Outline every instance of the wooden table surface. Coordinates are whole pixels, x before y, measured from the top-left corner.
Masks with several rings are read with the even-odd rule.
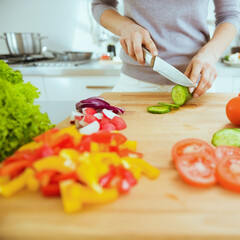
[[[179,110],[163,115],[148,114],[145,107],[162,102],[171,102],[170,93],[104,93],[104,98],[112,104],[127,109],[123,116],[128,126],[123,132],[129,139],[138,141],[138,151],[144,153],[144,159],[160,169],[162,175],[156,180],[152,181],[143,177],[137,186],[133,188],[130,194],[121,197],[114,203],[105,205],[84,207],[83,211],[72,215],[68,215],[64,213],[60,198],[47,199],[38,194],[34,194],[24,191],[8,199],[0,198],[0,240],[19,239],[23,240],[48,239],[90,239],[94,240],[137,239],[187,239],[191,240],[206,239],[226,240],[240,239],[240,195],[226,190],[219,186],[215,186],[207,189],[199,189],[186,185],[180,178],[172,163],[170,152],[173,145],[176,141],[186,138],[199,138],[210,143],[213,133],[222,128],[233,127],[225,116],[225,106],[228,100],[234,96],[233,94],[207,94],[199,99],[193,100]],[[58,127],[68,126],[68,121],[63,121]]]

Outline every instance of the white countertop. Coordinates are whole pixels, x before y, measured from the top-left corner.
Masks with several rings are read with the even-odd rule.
[[[96,76],[100,75],[109,76],[117,76],[120,74],[121,64],[122,63],[106,61],[100,61],[95,60],[76,66],[71,65],[47,66],[30,66],[16,65],[12,66],[13,68],[21,71],[23,75],[28,76],[26,75],[37,76],[80,76],[78,75],[85,76]]]

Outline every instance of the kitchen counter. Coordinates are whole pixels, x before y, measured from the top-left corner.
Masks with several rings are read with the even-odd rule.
[[[112,76],[116,76],[120,75],[121,63],[110,61],[102,61],[92,60],[92,61],[78,65],[79,66],[67,65],[67,64],[56,66],[52,65],[46,66],[37,66],[39,67],[34,66],[16,65],[12,66],[13,68],[21,71],[24,76],[29,76],[27,75],[36,76],[89,76],[108,75]]]
[[[233,127],[229,122],[225,114],[225,106],[227,102],[234,94],[209,93],[198,99],[193,100],[178,110],[162,115],[148,114],[145,107],[162,102],[171,102],[170,93],[106,93],[102,96],[113,105],[124,107],[126,111],[123,116],[128,126],[122,133],[130,139],[138,141],[138,151],[144,153],[144,159],[161,170],[159,179],[151,181],[143,177],[137,186],[132,189],[130,194],[120,197],[115,203],[98,206],[85,206],[82,212],[71,215],[64,214],[61,200],[57,198],[47,199],[37,193],[35,194],[24,191],[9,199],[0,198],[0,239],[8,240],[33,240],[52,239],[82,239],[97,240],[144,239],[198,240],[202,239],[215,240],[235,240],[240,239],[240,213],[239,194],[228,191],[217,185],[206,189],[200,189],[189,186],[182,181],[174,167],[171,157],[171,148],[176,141],[186,138],[199,138],[210,143],[213,133],[222,128]],[[61,128],[69,125],[69,120],[65,120],[57,126]]]
[[[21,71],[24,76],[32,75],[53,76],[77,76],[82,75],[86,76],[91,75],[91,76],[104,75],[109,76],[107,75],[119,76],[121,68],[121,63],[117,62],[109,61],[102,61],[92,60],[94,61],[77,66],[51,66],[45,67],[23,66],[17,65],[12,67]],[[226,64],[219,62],[215,65],[219,76],[224,77],[240,77],[240,68],[227,66]]]

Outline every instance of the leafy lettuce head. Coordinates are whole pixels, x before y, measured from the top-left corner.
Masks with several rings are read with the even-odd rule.
[[[4,61],[0,61],[0,162],[8,156],[12,154],[21,146],[33,140],[32,138],[40,134],[53,127],[46,113],[41,113],[38,105],[34,105],[34,100],[39,97],[39,93],[37,88],[30,83],[23,83],[22,75],[19,71],[15,71],[7,65]]]

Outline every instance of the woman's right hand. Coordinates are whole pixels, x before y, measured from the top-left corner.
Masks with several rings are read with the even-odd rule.
[[[145,61],[143,55],[143,51],[142,47],[143,45],[150,51],[153,56],[156,56],[158,53],[158,51],[155,44],[152,39],[148,31],[142,27],[134,23],[129,24],[129,23],[122,28],[121,32],[120,41],[121,45],[126,53],[127,54],[137,61],[142,65],[144,65]]]

